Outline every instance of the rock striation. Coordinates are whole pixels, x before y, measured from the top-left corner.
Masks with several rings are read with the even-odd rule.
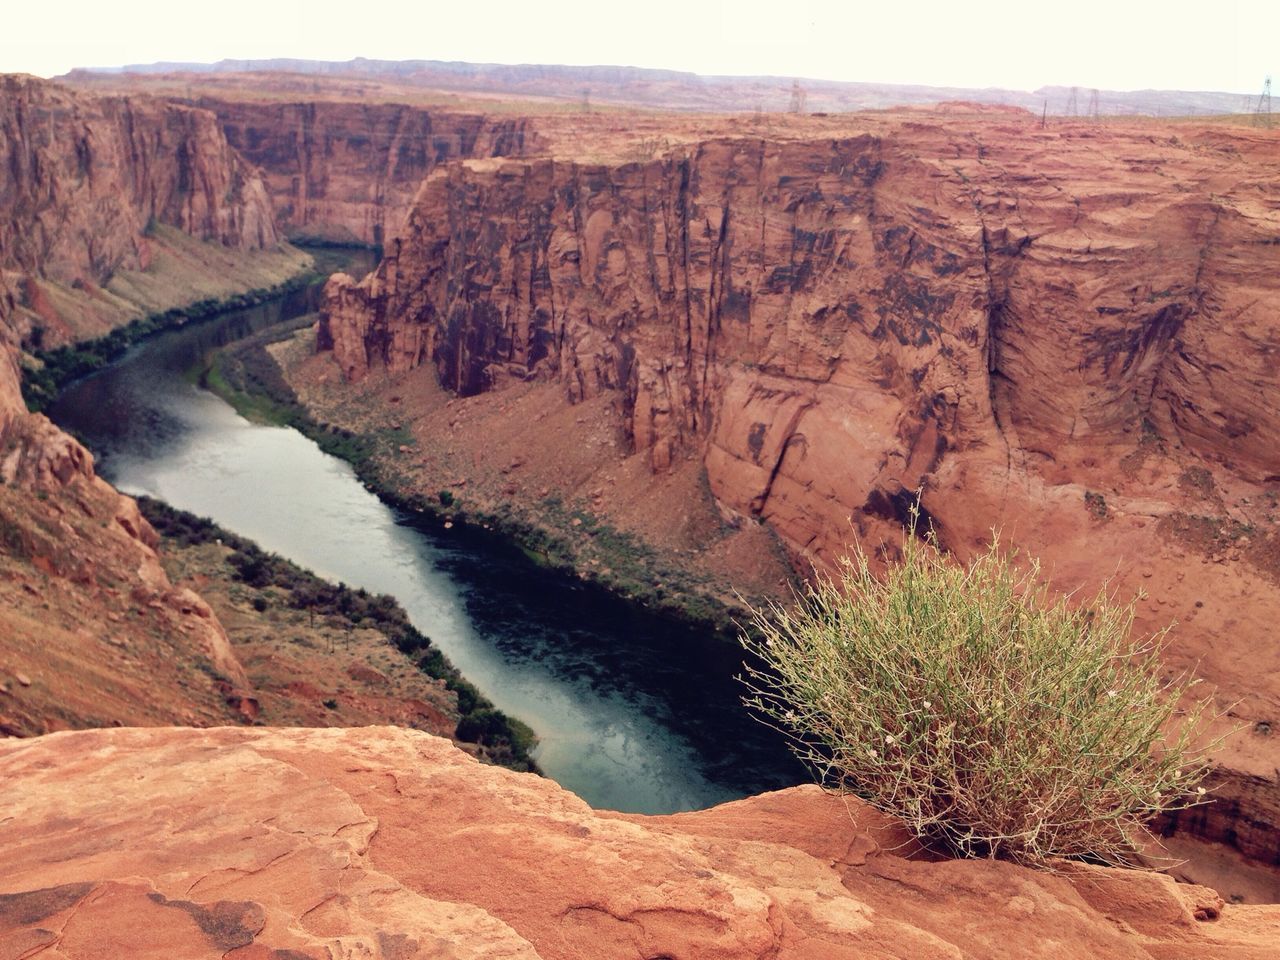
[[[874,502],[934,471],[947,450],[1010,445],[1003,434],[1014,431],[1024,449],[1049,450],[1062,441],[1126,439],[1148,419],[1157,433],[1258,483],[1280,473],[1280,416],[1256,401],[1274,383],[1272,306],[1277,293],[1268,251],[1280,228],[1268,140],[1204,135],[1196,142],[1167,141],[1149,158],[1147,138],[1113,135],[1101,157],[1092,130],[1039,134],[1032,128],[909,122],[857,137],[797,143],[718,139],[653,163],[609,166],[547,160],[455,164],[428,179],[405,232],[363,286],[334,281],[324,330],[349,378],[360,378],[372,364],[398,372],[432,361],[446,386],[466,396],[484,390],[503,367],[558,378],[571,401],[616,389],[635,448],[661,452],[709,441],[710,456],[743,474],[721,498],[744,513],[775,515],[771,482],[811,482],[813,454],[792,453],[799,423],[822,415],[824,389],[833,408],[873,393],[893,408],[876,411],[893,434],[861,441],[894,454],[843,497],[844,512],[875,512]],[[848,539],[836,530],[800,547],[817,556]],[[854,453],[851,423],[821,442]],[[753,404],[772,416],[748,421]],[[1253,149],[1252,163],[1241,164],[1240,147]],[[1233,350],[1243,340],[1259,350]]]
[[[46,346],[75,339],[74,320],[60,301],[59,290],[88,300],[109,298],[103,288],[117,271],[148,268],[154,251],[149,235],[161,224],[198,239],[234,248],[257,249],[274,246],[278,238],[266,189],[259,174],[229,146],[213,113],[146,97],[96,97],[27,76],[0,75],[0,163],[8,173],[0,197],[0,265],[8,292],[0,294],[0,323],[14,324],[25,339],[46,327]]]
[[[446,388],[471,396],[520,378],[559,383],[566,403],[610,396],[624,444],[659,477],[683,457],[700,460],[721,512],[734,524],[757,520],[774,530],[802,571],[824,570],[858,544],[889,557],[916,490],[943,544],[962,558],[985,546],[994,530],[1037,557],[1064,592],[1110,586],[1125,598],[1138,594],[1137,629],[1154,632],[1176,622],[1166,654],[1171,668],[1196,668],[1249,729],[1222,748],[1220,760],[1252,781],[1239,795],[1272,797],[1216,831],[1263,861],[1280,862],[1280,833],[1271,827],[1280,752],[1270,733],[1280,716],[1280,652],[1270,640],[1280,605],[1280,411],[1270,400],[1280,388],[1280,280],[1273,255],[1280,237],[1280,141],[1275,133],[1222,127],[1060,124],[1044,127],[1031,118],[969,114],[961,110],[793,122],[772,136],[744,136],[708,120],[702,135],[647,159],[596,160],[591,140],[547,158],[458,161],[431,173],[379,269],[360,283],[331,278],[318,336],[349,380],[432,365]]]
[[[198,595],[170,583],[155,552],[157,536],[133,503],[95,474],[91,454],[42,416],[29,414],[20,394],[18,358],[24,348],[70,342],[137,315],[154,290],[132,300],[107,287],[119,272],[147,273],[155,256],[192,255],[198,240],[221,249],[261,250],[279,241],[262,179],[227,143],[213,114],[143,97],[94,97],[26,76],[0,76],[0,246],[0,625],[0,736],[21,736],[88,724],[193,721],[197,710],[206,722],[232,720],[226,704],[250,700],[250,684],[217,618]],[[165,649],[155,673],[145,674],[136,659],[143,644],[153,640]],[[184,691],[195,665],[201,666],[202,689]],[[188,302],[191,289],[164,291],[170,302]]]
[[[10,790],[0,830],[0,940],[9,955],[252,958],[491,958],[581,960],[615,957],[784,958],[1053,957],[1251,960],[1271,957],[1280,934],[1280,907],[1224,905],[1213,892],[1157,876],[1074,866],[1052,875],[994,862],[928,862],[913,855],[898,826],[865,807],[801,787],[691,814],[654,818],[598,812],[547,780],[481,765],[440,738],[392,727],[345,730],[103,730],[0,743],[0,772]]]
[[[216,115],[231,146],[263,172],[279,226],[292,237],[376,245],[400,231],[422,179],[439,165],[460,158],[520,155],[532,137],[528,120],[519,116],[508,119],[389,103],[372,104],[327,101],[271,102],[203,97],[195,102]]]

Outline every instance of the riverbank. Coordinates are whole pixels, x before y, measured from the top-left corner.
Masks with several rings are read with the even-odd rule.
[[[666,813],[700,808],[804,780],[779,736],[748,717],[740,702],[741,651],[736,643],[715,642],[709,630],[688,628],[590,584],[534,564],[506,538],[477,526],[444,524],[414,511],[392,509],[361,483],[347,462],[325,454],[298,430],[250,423],[210,391],[194,389],[190,377],[224,346],[307,312],[311,290],[155,337],[98,373],[68,387],[50,409],[51,417],[95,448],[103,474],[131,493],[145,493],[215,521],[335,582],[395,596],[415,625],[504,713],[525,721],[537,734],[536,762],[543,772],[599,808]],[[359,445],[336,429],[329,436],[334,445]]]
[[[68,284],[46,277],[28,277],[20,283],[13,325],[26,352],[49,350],[102,337],[132,321],[204,300],[221,301],[248,291],[275,287],[311,267],[315,258],[306,250],[283,241],[267,248],[236,248],[214,241],[198,239],[170,226],[153,223],[138,240],[144,265],[136,268],[120,267],[99,284],[83,276]]]
[[[340,383],[328,355],[315,355],[310,317],[261,332],[219,352],[201,370],[200,381],[250,419],[297,428],[330,453],[351,463],[362,481],[387,502],[439,530],[514,543],[536,564],[563,573],[641,608],[736,643],[737,627],[749,604],[787,596],[797,581],[776,540],[764,526],[732,524],[720,516],[696,462],[680,462],[656,483],[638,459],[625,457],[621,442],[604,428],[607,410],[595,400],[572,407],[567,424],[549,422],[560,405],[551,384],[514,383],[497,393],[462,399],[443,392],[429,367],[393,379],[372,377],[357,386]],[[568,462],[563,452],[537,446],[536,433],[567,430],[581,434],[577,462]],[[583,481],[602,462],[615,467],[598,486]]]
[[[410,621],[395,599],[330,583],[212,523],[152,498],[138,498],[139,508],[161,535],[162,561],[173,578],[193,587],[227,625],[233,646],[242,646],[250,636],[249,662],[258,666],[253,695],[226,689],[227,715],[216,691],[210,705],[181,707],[190,722],[227,722],[229,718],[279,725],[341,726],[365,723],[399,723],[450,737],[483,759],[515,769],[538,772],[530,754],[537,741],[529,727],[497,710]],[[322,282],[352,251],[324,248],[309,252],[283,245],[252,268],[225,280],[219,289],[236,290],[256,278],[285,276],[269,286],[241,290],[222,297],[209,296],[133,319],[109,333],[27,356],[22,385],[28,408],[37,413],[52,403],[66,386],[120,359],[130,348],[157,335],[274,301]],[[269,642],[282,629],[292,633],[288,657]],[[408,669],[417,683],[396,676]],[[176,685],[189,689],[190,679],[177,678]]]
[[[227,311],[255,306],[322,281],[328,273],[318,268],[312,254],[286,244],[274,251],[258,251],[258,257],[265,262],[252,269],[239,263],[240,256],[232,266],[245,268],[230,273],[220,284],[196,284],[188,289],[180,286],[192,279],[188,272],[171,270],[162,284],[151,273],[146,291],[124,301],[135,305],[166,304],[164,308],[137,315],[101,335],[78,339],[48,349],[34,348],[23,357],[22,391],[29,410],[37,413],[45,409],[65,386],[119,358],[132,346],[160,332],[198,322]],[[200,299],[190,300],[190,292],[206,292]],[[123,289],[135,289],[138,283],[125,288],[126,280],[117,278]],[[184,300],[178,290],[187,292]]]
[[[392,597],[329,582],[210,521],[148,497],[138,497],[139,508],[161,537],[158,551],[167,574],[177,586],[189,586],[211,604],[253,686],[252,721],[267,726],[354,726],[387,723],[418,729],[448,737],[480,759],[520,771],[538,771],[529,754],[537,741],[529,727],[497,710],[410,621],[402,606]]]

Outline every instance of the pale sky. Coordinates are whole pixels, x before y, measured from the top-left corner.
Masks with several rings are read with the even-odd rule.
[[[1121,90],[1155,88],[1258,93],[1269,72],[1280,82],[1280,3],[1275,0],[1216,0],[1208,3],[1093,0],[966,2],[962,0],[776,0],[471,0],[401,2],[225,0],[197,4],[171,0],[8,0],[0,17],[0,71],[52,76],[76,66],[111,66],[167,60],[199,62],[276,57],[341,60],[357,57],[511,63],[614,64],[669,68],[708,74],[751,74],[1030,90],[1049,83]]]

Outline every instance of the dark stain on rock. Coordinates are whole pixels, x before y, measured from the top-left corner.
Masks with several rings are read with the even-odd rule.
[[[66,910],[81,902],[96,885],[91,882],[67,884],[12,894],[0,894],[0,929],[14,929],[28,926]]]
[[[759,464],[764,440],[767,428],[766,424],[762,422],[755,422],[751,427],[748,438],[748,446],[750,450],[754,461]]]
[[[409,960],[418,955],[419,942],[405,934],[389,934],[380,930],[377,935],[378,943],[382,957],[386,960]]]
[[[228,951],[251,944],[265,924],[265,912],[258,903],[250,901],[218,901],[210,905],[205,905],[183,900],[170,900],[161,893],[150,893],[147,897],[157,904],[182,910],[191,916],[201,931],[217,949]]]
[[[916,493],[900,488],[892,493],[880,488],[872,489],[861,509],[863,515],[876,517],[891,522],[896,522],[906,530],[913,532],[917,538],[923,539],[932,531],[937,535],[937,523]],[[912,515],[913,508],[918,512],[913,521]],[[939,547],[946,548],[940,542]]]
[[[877,309],[881,322],[872,334],[873,339],[883,340],[888,332],[903,346],[923,347],[931,343],[933,338],[940,335],[943,329],[941,321],[954,302],[955,294],[951,292],[934,294],[927,282],[920,278],[902,274],[896,274],[887,278],[881,293],[882,303]]]

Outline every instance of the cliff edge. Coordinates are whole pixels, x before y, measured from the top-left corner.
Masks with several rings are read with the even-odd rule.
[[[50,950],[69,960],[103,956],[213,958],[489,958],[583,960],[630,957],[714,960],[962,957],[1263,960],[1280,940],[1280,907],[1223,905],[1214,893],[1154,875],[1072,866],[1055,875],[995,862],[927,862],[913,857],[897,825],[864,807],[805,786],[690,814],[655,818],[600,813],[547,780],[479,764],[443,740],[397,727],[340,730],[103,730],[0,743],[0,770],[10,802],[0,823],[0,944],[15,958]]]

